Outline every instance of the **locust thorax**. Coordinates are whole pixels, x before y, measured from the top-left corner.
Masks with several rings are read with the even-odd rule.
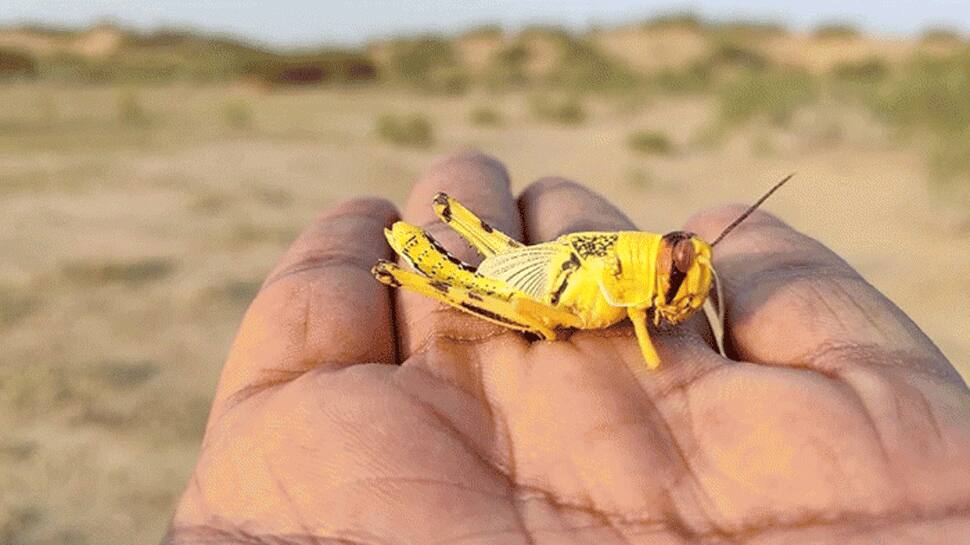
[[[660,243],[656,268],[657,287],[655,303],[655,316],[677,324],[703,305],[711,286],[712,273],[704,263],[709,263],[711,252],[708,244],[692,233],[681,231],[674,231],[663,236]]]

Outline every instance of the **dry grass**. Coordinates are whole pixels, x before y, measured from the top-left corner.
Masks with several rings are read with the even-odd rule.
[[[535,120],[573,126],[581,124],[586,121],[588,114],[585,106],[579,98],[572,96],[558,96],[543,95],[530,98],[530,108]]]
[[[419,114],[402,115],[386,114],[377,119],[375,131],[379,138],[391,144],[407,147],[426,148],[434,144],[434,130],[431,122],[426,116]]]
[[[627,145],[630,149],[639,153],[648,154],[666,154],[671,152],[674,146],[667,135],[659,131],[645,130],[632,132],[627,138]]]

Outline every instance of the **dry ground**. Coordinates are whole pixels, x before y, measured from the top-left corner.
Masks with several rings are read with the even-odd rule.
[[[863,115],[832,106],[801,112],[790,129],[747,128],[716,147],[700,144],[715,110],[705,99],[594,102],[591,119],[579,127],[561,127],[532,121],[526,96],[426,98],[380,90],[318,90],[261,95],[247,89],[170,87],[138,90],[9,85],[0,89],[0,406],[0,543],[149,543],[159,540],[174,502],[194,462],[209,401],[224,355],[245,307],[281,250],[319,210],[342,198],[375,193],[400,202],[414,179],[435,155],[474,145],[499,157],[509,166],[516,189],[543,175],[560,174],[588,184],[620,204],[642,229],[672,230],[696,210],[727,201],[749,202],[781,176],[797,170],[798,178],[767,205],[770,210],[833,247],[914,318],[966,376],[970,376],[970,237],[927,192],[921,152],[893,142]],[[373,134],[374,120],[382,112],[423,112],[434,122],[438,144],[421,150],[390,147]],[[673,139],[677,151],[665,156],[642,156],[626,148],[627,133],[640,129],[661,130]],[[469,111],[489,102],[508,118],[502,128],[478,128],[468,122]],[[251,128],[228,127],[240,114],[252,112]]]

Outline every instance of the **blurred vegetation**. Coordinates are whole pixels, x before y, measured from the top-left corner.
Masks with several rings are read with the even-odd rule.
[[[501,113],[495,108],[488,106],[481,106],[472,110],[469,116],[469,120],[473,125],[482,126],[499,126],[504,123],[504,119]]]
[[[379,138],[386,142],[400,146],[422,148],[430,147],[434,142],[434,134],[432,122],[425,116],[420,114],[399,115],[395,114],[385,114],[378,118],[376,125],[376,132]]]
[[[824,23],[816,27],[813,32],[813,36],[820,39],[845,39],[858,37],[862,34],[857,27],[850,23],[833,21],[833,22]]]
[[[460,38],[471,39],[501,39],[504,35],[504,31],[500,25],[496,24],[488,24],[469,29],[461,34]]]
[[[545,79],[546,83],[552,86],[577,91],[596,91],[628,89],[636,84],[637,80],[632,71],[622,63],[608,56],[589,41],[565,32],[557,32],[550,35],[557,48],[557,60]]]
[[[714,21],[686,11],[657,16],[625,30],[680,39],[694,34],[705,49],[676,63],[634,65],[619,45],[603,39],[611,30],[595,29],[582,33],[541,25],[510,33],[495,25],[486,25],[452,36],[427,35],[400,38],[355,49],[311,48],[295,51],[276,50],[230,37],[178,29],[139,32],[108,25],[82,30],[23,27],[14,28],[55,45],[46,48],[0,47],[0,82],[30,79],[76,84],[111,84],[123,87],[116,106],[119,123],[131,127],[152,126],[155,121],[141,98],[140,87],[175,82],[208,83],[247,82],[264,91],[293,86],[339,86],[380,85],[439,95],[462,95],[473,90],[525,92],[532,97],[527,106],[534,119],[565,125],[579,125],[590,117],[585,104],[599,94],[641,106],[656,95],[698,95],[714,98],[719,113],[701,140],[716,142],[726,131],[747,124],[787,127],[798,110],[823,100],[860,105],[903,138],[928,137],[927,164],[933,178],[948,188],[967,176],[960,165],[970,163],[964,143],[970,126],[970,51],[961,34],[947,27],[928,28],[920,35],[911,55],[895,58],[871,56],[833,62],[820,73],[807,66],[785,66],[764,45],[765,39],[783,37],[789,30],[771,21]],[[425,147],[435,142],[433,124],[422,115],[384,115],[376,121],[376,132],[383,141],[402,146]],[[235,132],[253,128],[253,105],[242,99],[220,105],[216,122]],[[667,153],[672,147],[663,135],[645,131],[632,133],[625,144],[641,153]],[[845,22],[830,22],[813,29],[812,40],[861,38],[858,28]],[[39,126],[62,125],[66,117],[50,97],[39,95],[34,108]],[[468,123],[478,126],[500,126],[506,116],[486,104],[468,112]],[[114,46],[97,53],[76,45],[95,30]],[[761,128],[755,147],[760,150],[773,149],[770,133]]]
[[[667,154],[673,150],[673,145],[669,138],[662,132],[650,130],[642,130],[631,133],[627,139],[627,144],[630,149],[637,152],[647,154]]]
[[[919,56],[902,67],[898,75],[880,89],[874,105],[876,110],[888,123],[905,130],[916,130],[923,129],[938,133],[950,134],[961,131],[970,125],[970,50],[965,49],[954,54],[943,56]]]
[[[81,260],[65,263],[61,268],[62,276],[67,280],[75,283],[93,286],[103,286],[109,284],[121,284],[135,287],[166,278],[175,272],[176,266],[174,261],[164,258],[143,258],[143,259],[107,261],[91,261]]]
[[[920,34],[920,38],[923,42],[932,43],[943,43],[945,44],[958,42],[962,40],[962,36],[960,32],[954,29],[947,27],[931,27],[926,29]]]
[[[36,62],[32,56],[26,53],[12,50],[0,49],[0,81],[16,79],[32,78],[37,75],[37,66]]]
[[[574,96],[557,96],[543,95],[530,98],[530,110],[536,119],[564,125],[581,125],[587,118],[587,111],[580,99]]]
[[[483,81],[487,88],[497,90],[522,87],[529,83],[527,65],[533,55],[528,46],[520,41],[516,41],[499,49],[492,55],[484,72]]]
[[[835,64],[831,70],[832,75],[838,80],[855,83],[875,83],[883,80],[890,74],[890,67],[886,61],[877,57],[870,57],[865,59],[856,61],[846,61]]]
[[[246,62],[243,74],[248,79],[270,85],[303,85],[363,83],[376,81],[378,77],[378,68],[367,56],[356,52],[341,50],[326,50],[310,54],[292,55],[287,56],[262,54]]]
[[[818,83],[805,72],[792,70],[756,72],[747,73],[724,85],[717,92],[720,122],[724,127],[728,127],[745,123],[760,118],[774,125],[786,125],[798,108],[811,102],[818,94]]]
[[[676,28],[677,29],[685,29],[699,31],[705,28],[707,24],[700,16],[690,11],[684,12],[675,12],[659,15],[651,18],[643,22],[640,26],[645,30],[652,30]]]
[[[397,40],[391,44],[390,69],[397,80],[422,91],[455,95],[464,93],[469,88],[470,80],[461,64],[460,59],[451,42],[441,37],[430,36],[421,38]]]
[[[918,56],[902,66],[897,76],[889,79],[874,92],[874,98],[870,103],[877,115],[888,124],[898,129],[902,137],[910,139],[925,137],[929,142],[928,167],[935,189],[941,196],[970,204],[970,92],[970,49],[965,47],[949,55]]]
[[[37,310],[41,303],[37,296],[23,290],[19,290],[11,286],[0,284],[0,326],[8,326],[16,323],[30,316]]]

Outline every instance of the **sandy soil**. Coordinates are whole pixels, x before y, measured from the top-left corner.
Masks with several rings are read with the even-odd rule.
[[[801,113],[789,130],[755,127],[733,134],[720,146],[699,145],[714,109],[704,98],[591,103],[592,119],[577,128],[538,123],[529,116],[527,96],[425,98],[376,90],[291,92],[260,95],[245,89],[168,87],[136,91],[147,120],[119,117],[125,89],[0,86],[0,400],[0,543],[153,543],[161,537],[175,499],[191,470],[221,362],[245,307],[282,249],[319,210],[340,199],[374,193],[400,202],[413,181],[434,156],[473,145],[497,156],[509,166],[516,189],[544,175],[559,174],[584,182],[618,202],[643,230],[672,230],[695,211],[727,201],[749,202],[782,176],[796,170],[799,177],[766,207],[831,246],[913,317],[965,375],[970,378],[970,234],[955,228],[954,214],[928,196],[921,150],[895,143],[859,113],[822,108]],[[439,143],[427,149],[396,148],[379,141],[372,130],[377,115],[392,112],[424,112],[433,122]],[[674,154],[645,157],[626,148],[627,134],[645,128],[663,131],[677,144]],[[469,111],[488,102],[508,118],[501,128],[472,127]],[[228,107],[252,111],[252,129],[228,128]],[[831,123],[839,130],[818,130]]]

